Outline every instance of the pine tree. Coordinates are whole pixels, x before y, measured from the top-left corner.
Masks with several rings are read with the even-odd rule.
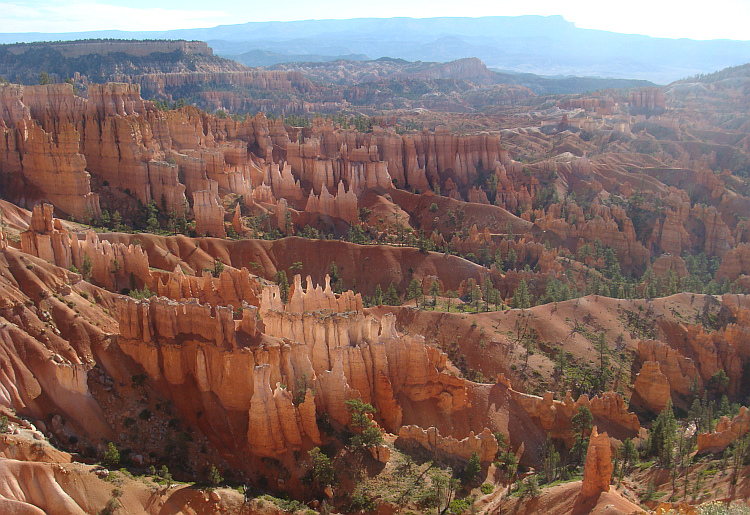
[[[518,287],[515,291],[513,297],[513,307],[522,309],[526,309],[531,307],[530,297],[528,287],[525,279],[521,279]]]
[[[505,264],[505,268],[508,270],[515,269],[517,262],[517,255],[514,249],[512,247],[508,252],[506,256]]]
[[[558,469],[560,465],[560,456],[555,447],[548,433],[545,445],[544,460],[544,468],[546,479],[546,483],[551,483],[558,477]]]
[[[611,377],[611,372],[609,369],[609,364],[608,349],[606,339],[606,332],[601,332],[597,339],[596,348],[597,352],[599,355],[599,368],[597,380],[597,389],[601,392],[607,390],[607,385]]]
[[[115,467],[120,464],[121,459],[120,454],[118,450],[113,442],[109,442],[108,445],[107,450],[105,453],[103,462],[106,466],[111,467]]]
[[[575,438],[574,446],[572,450],[575,455],[575,459],[576,463],[580,463],[582,459],[584,450],[588,447],[588,441],[587,434],[593,426],[593,416],[590,410],[585,406],[580,406],[573,417],[572,416],[571,423]]]
[[[323,453],[319,447],[315,447],[308,452],[310,460],[310,466],[312,469],[312,477],[313,483],[318,491],[322,492],[327,487],[333,483],[335,476],[335,471],[332,463],[329,457]]]
[[[447,311],[450,312],[453,299],[456,298],[456,294],[457,293],[452,290],[447,290],[445,293],[445,297],[449,298],[448,299],[447,307]]]
[[[672,403],[670,399],[665,407],[659,415],[649,431],[648,446],[648,450],[649,454],[656,457],[662,466],[667,466],[672,463],[677,427],[677,423],[674,415]]]
[[[470,484],[475,482],[479,477],[481,473],[481,464],[480,459],[476,451],[471,454],[471,455],[467,465],[464,470],[462,479],[463,479],[464,484]]]
[[[82,265],[80,270],[84,280],[90,280],[92,273],[92,261],[88,255],[84,255]]]
[[[396,306],[400,305],[400,299],[397,291],[395,287],[394,283],[390,283],[385,295],[385,305]]]
[[[433,296],[433,306],[436,307],[437,305],[437,298],[439,291],[439,285],[437,280],[433,280],[432,284],[431,282],[429,293]]]
[[[283,270],[277,272],[275,277],[275,281],[279,287],[280,297],[283,303],[286,304],[289,300],[290,288],[286,272]]]
[[[415,278],[410,281],[410,282],[407,288],[407,300],[416,299],[416,306],[419,307],[419,299],[422,293],[421,289],[421,285],[419,281]]]
[[[377,284],[375,290],[373,298],[373,304],[377,306],[382,305],[383,303],[383,293],[380,284]]]

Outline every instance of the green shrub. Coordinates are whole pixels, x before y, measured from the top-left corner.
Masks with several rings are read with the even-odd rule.
[[[113,442],[109,442],[107,450],[105,453],[103,462],[106,466],[110,467],[114,467],[120,464],[120,454],[118,450]]]
[[[468,500],[464,498],[465,499],[455,499],[450,502],[449,507],[450,511],[454,514],[458,515],[465,512],[469,510],[471,506],[471,504]]]
[[[494,490],[494,485],[493,485],[489,483],[483,483],[480,488],[482,493],[485,495],[491,494]]]

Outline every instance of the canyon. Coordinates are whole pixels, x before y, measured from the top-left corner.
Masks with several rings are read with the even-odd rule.
[[[143,99],[145,90],[186,87],[212,80],[303,95],[311,112],[325,89],[300,71],[237,70],[142,74],[128,82],[88,83],[84,95],[69,83],[0,85],[0,410],[9,427],[0,437],[0,507],[20,513],[97,513],[110,501],[130,513],[240,511],[272,513],[299,509],[357,511],[355,499],[367,498],[382,513],[449,507],[452,495],[486,512],[629,513],[654,508],[644,485],[669,493],[668,465],[688,477],[721,463],[717,453],[740,451],[748,433],[747,391],[750,366],[750,284],[747,114],[724,117],[704,105],[745,106],[747,93],[740,87],[704,82],[705,105],[681,87],[600,92],[585,97],[536,100],[527,91],[482,113],[399,110],[373,117],[342,113],[326,117],[235,116]],[[712,491],[693,493],[690,504],[742,498],[748,487],[747,467],[738,463],[730,476],[713,478]],[[414,68],[408,80],[485,80],[495,87],[480,62]],[[670,413],[691,449],[687,466],[676,455],[652,450]],[[211,63],[209,46],[174,42],[172,51]],[[133,42],[132,57],[148,57],[154,49]],[[382,80],[407,81],[395,67]],[[428,497],[455,483],[449,497]],[[70,59],[83,49],[59,47]],[[335,479],[323,480],[327,459]]]

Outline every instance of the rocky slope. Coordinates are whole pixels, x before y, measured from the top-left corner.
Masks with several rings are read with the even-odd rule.
[[[456,131],[442,123],[427,131],[397,131],[394,123],[357,130],[338,120],[316,119],[303,128],[259,115],[242,119],[212,115],[191,106],[165,110],[141,97],[138,84],[91,85],[84,99],[68,84],[4,87],[0,92],[0,174],[3,196],[0,245],[0,405],[31,420],[57,445],[85,460],[102,460],[111,441],[138,474],[166,464],[178,479],[208,481],[213,467],[235,482],[346,511],[369,482],[409,473],[432,460],[419,488],[436,488],[447,465],[457,473],[478,459],[481,478],[502,490],[518,477],[512,460],[549,482],[584,465],[582,481],[547,488],[534,499],[483,494],[486,510],[633,512],[639,482],[668,483],[631,463],[623,484],[612,489],[612,460],[629,440],[639,442],[644,459],[665,459],[649,450],[656,418],[670,404],[678,413],[709,410],[690,419],[696,452],[710,453],[734,446],[747,434],[748,339],[750,307],[746,261],[748,190],[741,168],[746,150],[742,131],[713,130],[673,113],[674,97],[650,89],[627,95],[566,100],[564,117],[538,129]],[[49,499],[85,512],[99,511],[106,498],[85,504],[53,466],[7,462],[3,498],[49,511]],[[338,467],[337,485],[314,483],[309,462],[318,449]],[[29,475],[38,478],[43,499],[26,493]],[[392,489],[381,485],[380,509],[390,509]],[[187,492],[164,503],[208,502]],[[157,509],[124,495],[132,512]],[[352,399],[373,407],[369,415],[352,413]],[[400,507],[424,511],[417,493]],[[461,487],[460,500],[479,493],[468,483]],[[379,443],[360,446],[366,427]],[[550,469],[554,451],[569,460]],[[590,413],[589,427],[580,428],[580,413]],[[620,118],[630,107],[638,111],[628,123]],[[713,173],[723,162],[734,169]],[[5,458],[29,462],[23,454]]]

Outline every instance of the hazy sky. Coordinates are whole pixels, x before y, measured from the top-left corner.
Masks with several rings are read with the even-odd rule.
[[[290,20],[373,17],[382,18],[400,16],[424,18],[442,16],[514,16],[526,14],[561,15],[579,27],[674,38],[711,39],[720,38],[750,40],[750,0],[630,0],[623,2],[608,0],[448,0],[413,1],[393,0],[346,2],[331,0],[288,0],[284,1],[232,0],[209,2],[202,0],[63,0],[0,0],[0,32],[63,32],[113,29],[130,30],[164,30],[180,28],[212,27],[221,24],[233,24],[254,21],[286,21]]]

